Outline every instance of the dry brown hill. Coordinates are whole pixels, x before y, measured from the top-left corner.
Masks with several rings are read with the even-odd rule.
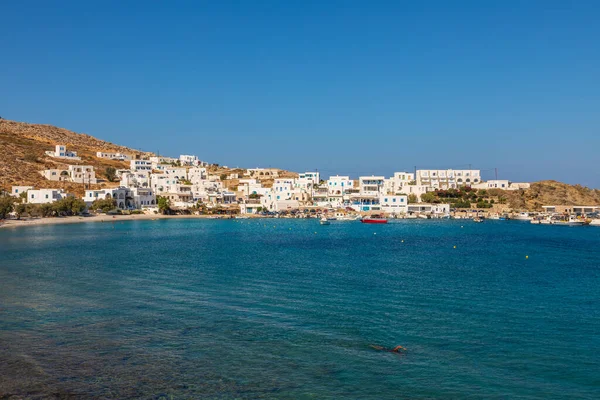
[[[508,203],[513,209],[518,210],[541,211],[543,205],[600,205],[600,190],[596,189],[592,189],[579,185],[571,185],[551,180],[547,180],[534,183],[533,182],[528,190],[510,191],[505,192],[508,199]]]
[[[83,184],[79,184],[46,180],[39,172],[45,169],[52,169],[65,168],[69,165],[93,165],[98,179],[105,179],[104,173],[107,167],[122,168],[129,168],[129,162],[114,161],[95,157],[97,152],[117,152],[133,154],[145,157],[154,155],[104,141],[89,135],[75,132],[49,125],[39,124],[32,124],[0,119],[0,188],[10,191],[12,185],[22,185],[33,186],[37,188],[61,188],[81,196],[84,190]],[[46,155],[45,151],[53,150],[56,144],[66,145],[68,151],[76,151],[81,160],[75,161],[54,158]],[[215,164],[208,167],[209,173],[218,175],[238,173],[241,178],[246,170],[221,167]],[[225,186],[233,190],[237,187],[238,179],[229,179],[224,182]],[[288,171],[280,170],[280,177],[297,177],[296,173]],[[97,185],[91,185],[94,189],[106,186],[113,186],[119,183],[104,182]],[[263,182],[267,185],[272,184],[272,180]]]
[[[97,139],[89,135],[77,133],[50,125],[32,124],[0,119],[0,187],[9,191],[12,185],[30,185],[39,188],[62,188],[81,195],[83,191],[83,185],[70,183],[45,180],[39,171],[52,168],[64,168],[69,165],[91,165],[95,167],[98,179],[102,179],[105,169],[110,166],[117,168],[129,168],[129,163],[96,158],[96,151],[120,152],[143,155],[147,155],[151,153],[144,153],[108,142]],[[45,151],[54,149],[56,144],[65,144],[69,151],[76,151],[81,158],[81,161],[69,161],[50,157],[45,155]]]

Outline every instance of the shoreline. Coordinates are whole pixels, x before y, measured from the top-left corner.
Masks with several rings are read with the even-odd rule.
[[[154,215],[150,214],[137,214],[133,215],[97,215],[84,217],[80,216],[35,218],[18,220],[12,219],[7,219],[0,223],[0,229],[5,228],[12,228],[30,226],[57,225],[64,224],[84,223],[89,222],[118,222],[144,220],[171,219],[227,219],[204,215],[166,215],[158,214]]]

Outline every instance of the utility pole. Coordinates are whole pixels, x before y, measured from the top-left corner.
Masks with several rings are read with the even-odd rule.
[[[499,169],[495,168],[495,180],[498,180],[498,170]]]

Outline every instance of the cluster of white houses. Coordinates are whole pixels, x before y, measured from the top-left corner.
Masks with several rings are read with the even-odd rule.
[[[492,189],[515,190],[529,187],[528,183],[513,183],[506,180],[482,181],[480,170],[473,169],[417,170],[413,172],[396,172],[390,179],[383,176],[361,176],[357,180],[338,175],[322,180],[319,172],[307,172],[299,174],[297,178],[280,177],[280,170],[268,168],[247,169],[243,175],[231,174],[225,178],[238,180],[236,191],[226,189],[221,176],[208,174],[206,163],[191,155],[182,155],[178,158],[157,156],[141,159],[130,154],[98,152],[96,157],[130,162],[129,168],[116,171],[120,179],[119,187],[85,191],[84,200],[90,206],[96,199],[115,199],[118,209],[151,209],[157,206],[157,196],[167,197],[174,208],[187,208],[202,203],[208,205],[239,205],[241,213],[256,213],[262,210],[279,211],[310,207],[333,208],[345,208],[357,211],[378,211],[397,214],[416,212],[447,213],[450,205],[437,204],[431,205],[421,203],[421,195],[433,190],[459,188],[465,186],[480,189]],[[51,169],[40,172],[46,179],[86,184],[98,184],[93,165],[71,165],[64,169]],[[35,189],[31,187],[14,186],[13,195],[18,196],[27,191],[27,201],[33,203],[50,203],[68,195],[59,189]],[[59,144],[53,152],[46,152],[53,157],[77,159],[76,153],[67,151],[65,146]],[[409,195],[415,195],[417,202],[409,205],[408,201]],[[265,180],[270,184],[264,185]]]

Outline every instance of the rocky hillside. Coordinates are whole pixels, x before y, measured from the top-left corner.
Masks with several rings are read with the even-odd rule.
[[[0,124],[0,187],[8,191],[12,185],[29,185],[41,188],[47,187],[58,188],[63,188],[78,194],[83,193],[83,185],[52,181],[47,181],[38,172],[42,170],[53,168],[64,168],[68,165],[78,164],[85,165],[93,165],[97,173],[97,178],[102,179],[106,167],[127,168],[129,163],[95,158],[97,151],[121,152],[136,154],[143,154],[138,151],[97,139],[91,136],[48,125],[32,124],[1,119]],[[69,161],[46,156],[45,151],[54,149],[56,144],[65,144],[69,151],[76,151],[82,159],[81,161]]]
[[[587,188],[580,185],[570,185],[552,180],[536,182],[532,184],[530,189],[510,192],[506,192],[508,203],[513,209],[518,210],[541,211],[543,205],[600,205],[600,190]]]
[[[0,188],[10,191],[12,185],[22,185],[33,186],[37,188],[61,188],[81,196],[84,190],[83,184],[79,184],[46,180],[39,172],[45,169],[65,168],[69,165],[94,165],[97,179],[101,180],[105,178],[104,173],[107,167],[122,168],[128,168],[130,163],[97,158],[95,154],[99,151],[106,152],[118,152],[139,155],[143,157],[155,155],[151,153],[143,153],[136,150],[101,140],[86,134],[78,133],[49,125],[26,123],[0,119]],[[225,186],[231,190],[236,189],[240,179],[230,178],[230,174],[236,174],[242,179],[245,169],[231,169],[214,164],[208,168],[209,174],[214,174],[223,178]],[[81,161],[74,161],[54,158],[46,155],[44,151],[53,151],[56,144],[62,144],[67,146],[67,150],[76,152],[81,157]],[[90,186],[95,189],[107,186],[113,186],[119,183],[104,182]],[[279,170],[280,177],[297,177],[297,173]],[[272,179],[260,179],[265,186],[269,186],[273,183]]]

